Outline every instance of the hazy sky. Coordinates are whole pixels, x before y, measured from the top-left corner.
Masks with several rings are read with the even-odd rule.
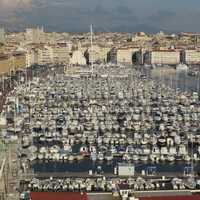
[[[154,32],[161,30],[172,32],[187,31],[200,32],[200,0],[0,0],[0,24],[6,28],[18,30],[25,27],[38,26],[36,25],[42,26],[43,25],[46,30],[65,31],[88,31],[90,23],[93,23],[96,30],[101,31],[124,31],[135,32],[139,31]]]

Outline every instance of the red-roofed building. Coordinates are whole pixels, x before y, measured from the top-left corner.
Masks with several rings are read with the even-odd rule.
[[[87,195],[86,193],[74,192],[31,192],[30,195],[30,200],[88,200]]]

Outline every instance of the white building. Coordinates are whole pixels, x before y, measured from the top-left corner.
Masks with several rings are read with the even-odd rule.
[[[26,67],[30,67],[31,65],[38,64],[38,54],[35,49],[31,49],[27,51],[26,56]]]
[[[64,45],[64,46],[59,45],[55,45],[51,46],[45,45],[46,46],[41,46],[35,49],[31,49],[27,51],[26,56],[26,66],[28,67],[34,64],[38,64],[41,65],[50,64],[69,63],[70,56],[69,55],[69,50],[68,46]]]
[[[154,65],[154,64],[158,65],[156,64],[163,65],[176,65],[180,63],[180,51],[173,50],[169,49],[171,50],[155,50],[147,52],[145,56],[145,62],[146,64],[150,64]]]
[[[182,58],[184,63],[191,65],[192,64],[200,64],[200,50],[196,50],[195,49],[191,50],[184,50],[182,54]]]
[[[70,47],[67,46],[67,44],[58,44],[60,45],[56,45],[51,47],[52,49],[53,57],[53,61],[55,64],[60,63],[69,63],[69,59],[70,59],[69,55],[70,51]]]
[[[123,64],[132,65],[133,63],[133,54],[138,51],[140,50],[136,48],[119,48],[121,49],[117,49],[117,64]]]
[[[26,31],[26,42],[29,43],[44,43],[45,41],[45,34],[43,28],[39,29],[41,28],[35,28],[37,29],[33,28],[27,28]]]
[[[54,63],[53,58],[53,52],[52,48],[48,46],[44,46],[44,47],[38,49],[38,64],[41,65],[50,64]]]
[[[70,64],[73,65],[86,65],[86,59],[81,51],[77,50],[78,51],[74,51],[71,58],[70,59]]]

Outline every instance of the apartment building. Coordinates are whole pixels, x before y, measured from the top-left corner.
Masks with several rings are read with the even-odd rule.
[[[132,65],[133,63],[133,54],[139,51],[139,49],[137,48],[121,48],[117,49],[117,64],[121,64]]]
[[[44,65],[54,63],[53,58],[53,50],[52,48],[48,46],[43,46],[45,47],[39,48],[37,54],[38,52],[38,64],[40,65]]]
[[[53,58],[53,62],[56,64],[63,63],[69,63],[70,55],[69,56],[70,52],[70,49],[66,43],[60,43],[56,45],[51,47],[51,49],[53,56],[52,54]]]
[[[29,43],[37,43],[35,44],[44,43],[45,41],[45,34],[43,28],[39,29],[41,28],[28,28],[27,27],[25,36],[26,38],[26,42]]]
[[[180,63],[180,51],[173,50],[169,49],[171,50],[156,50],[148,51],[145,55],[145,63],[147,64],[151,64],[168,65],[176,65]]]
[[[182,61],[186,64],[190,65],[195,64],[200,64],[200,50],[192,49],[189,50],[189,49],[182,51],[181,54]]]
[[[38,64],[38,51],[35,49],[31,49],[27,51],[26,56],[26,67],[30,67],[31,65]]]

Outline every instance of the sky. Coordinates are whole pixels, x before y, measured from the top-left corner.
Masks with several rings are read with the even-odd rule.
[[[0,0],[0,26],[10,30],[21,30],[27,27],[43,26],[46,31],[55,31],[60,32],[64,31],[69,32],[82,32],[89,31],[90,24],[92,23],[96,31],[103,31],[136,32],[143,31],[149,33],[154,33],[160,31],[164,31],[172,33],[184,31],[191,32],[200,32],[200,0],[123,0]]]

